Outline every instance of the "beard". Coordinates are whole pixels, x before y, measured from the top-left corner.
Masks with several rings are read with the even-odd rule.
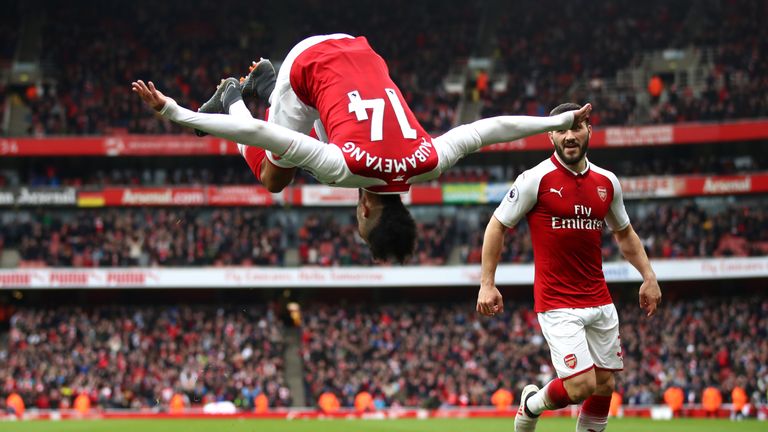
[[[589,145],[589,137],[584,142],[579,145],[579,149],[578,153],[574,156],[570,157],[566,156],[565,151],[565,143],[563,142],[555,145],[555,150],[560,159],[567,165],[572,165],[578,163],[585,158]]]

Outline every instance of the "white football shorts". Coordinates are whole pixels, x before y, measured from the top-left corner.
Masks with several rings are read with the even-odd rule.
[[[593,368],[612,371],[618,371],[623,370],[623,355],[620,342],[618,313],[613,303],[603,306],[584,308],[564,308],[538,313],[538,319],[544,336],[550,348],[552,361],[559,378],[566,379],[587,372]]]
[[[296,58],[307,49],[324,41],[337,39],[352,38],[350,35],[338,33],[329,35],[312,36],[300,42],[290,50],[278,71],[274,90],[270,96],[270,112],[267,121],[290,129],[308,135],[314,127],[320,141],[327,142],[327,137],[323,126],[319,119],[318,111],[302,102],[293,90],[290,81],[290,73]],[[271,152],[267,152],[267,157],[278,166],[291,168],[292,164],[276,159]]]

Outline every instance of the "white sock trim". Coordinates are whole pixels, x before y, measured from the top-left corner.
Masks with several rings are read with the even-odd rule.
[[[548,383],[546,386],[541,389],[536,393],[532,396],[527,399],[526,405],[529,411],[535,415],[539,415],[546,410],[551,409],[552,403],[549,399],[547,393],[547,389],[549,385]]]

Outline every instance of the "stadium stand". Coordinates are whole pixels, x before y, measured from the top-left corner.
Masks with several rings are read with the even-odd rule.
[[[283,377],[285,327],[272,309],[254,305],[210,306],[189,304],[171,307],[148,306],[24,307],[12,314],[8,345],[0,350],[1,398],[16,390],[30,407],[59,409],[70,406],[78,393],[85,393],[101,408],[153,407],[167,410],[172,394],[182,392],[194,407],[212,400],[236,400],[243,409],[252,409],[255,396],[266,393],[270,407],[290,406],[291,398]],[[325,391],[336,393],[343,407],[352,407],[355,395],[365,388],[381,407],[416,406],[426,407],[490,405],[491,394],[500,386],[518,391],[523,383],[553,378],[548,351],[529,303],[516,304],[494,319],[478,317],[469,303],[434,302],[428,303],[346,304],[317,303],[304,308],[300,353],[307,393],[314,402]],[[747,381],[746,391],[753,403],[766,403],[767,374],[764,365],[768,350],[765,298],[739,297],[678,300],[663,307],[657,322],[668,323],[666,332],[651,331],[633,301],[620,307],[625,372],[617,377],[626,405],[661,404],[663,391],[672,385],[684,388],[686,405],[700,403],[703,387],[714,385],[726,396],[737,381]]]
[[[233,402],[241,412],[284,413],[283,408],[313,407],[322,393],[334,393],[344,408],[351,408],[360,391],[370,391],[375,409],[488,407],[497,388],[511,389],[516,399],[525,382],[545,383],[554,373],[530,300],[530,286],[502,286],[507,311],[491,319],[479,317],[473,304],[485,225],[516,177],[552,154],[544,135],[470,156],[438,180],[414,188],[407,198],[418,225],[417,249],[406,267],[375,264],[357,232],[353,209],[358,191],[323,188],[305,172],[283,193],[272,195],[259,186],[231,144],[212,137],[200,139],[146,110],[127,87],[134,78],[150,78],[182,104],[196,110],[223,76],[242,74],[249,61],[262,56],[279,62],[290,46],[308,35],[341,31],[365,36],[388,62],[392,76],[425,129],[438,136],[458,123],[498,114],[544,115],[563,100],[592,101],[594,134],[589,160],[620,175],[631,220],[654,264],[665,266],[664,301],[657,317],[647,320],[636,307],[637,285],[627,271],[609,232],[604,232],[603,253],[610,285],[620,311],[625,371],[616,377],[626,407],[658,407],[670,387],[682,388],[685,408],[701,409],[703,389],[714,386],[730,404],[734,387],[744,387],[748,402],[768,416],[768,306],[765,293],[768,246],[765,197],[768,192],[768,86],[767,3],[753,0],[606,2],[540,0],[521,9],[500,1],[435,0],[374,2],[287,0],[231,10],[212,0],[106,2],[99,8],[43,8],[35,15],[47,22],[37,41],[24,31],[29,6],[11,1],[0,18],[0,421],[9,395],[19,394],[28,408],[65,412],[84,394],[99,415],[109,412],[171,413],[177,395],[186,414],[214,402]],[[501,262],[517,278],[534,260],[526,223],[508,232]],[[40,46],[40,77],[26,83],[10,72],[28,46]],[[461,275],[465,281],[425,288],[421,280],[386,279],[386,274]],[[697,59],[687,70],[671,71],[669,64]],[[252,114],[263,116],[264,102],[248,100]],[[199,277],[202,286],[182,283]]]
[[[768,67],[765,58],[765,32],[760,19],[766,12],[764,3],[746,0],[733,2],[677,3],[660,2],[596,4],[592,3],[574,3],[564,6],[548,1],[528,5],[525,14],[511,12],[502,16],[497,37],[498,55],[504,62],[503,72],[508,75],[504,92],[488,92],[483,116],[504,112],[524,112],[534,115],[542,115],[558,104],[579,80],[590,84],[574,94],[576,100],[586,99],[603,108],[592,119],[594,125],[613,125],[699,121],[760,117],[768,116],[768,104],[760,95],[765,93],[764,77]],[[646,87],[626,83],[607,88],[605,81],[613,79],[620,70],[641,65],[643,55],[656,50],[683,50],[691,47],[711,54],[701,85],[685,84],[668,77],[657,98],[641,108],[646,111],[638,112],[639,99],[645,97]],[[563,16],[557,28],[540,25],[555,7]]]
[[[639,4],[625,1],[606,6],[586,2],[560,7],[557,2],[545,1],[526,6],[526,13],[500,11],[490,15],[480,2],[454,2],[447,8],[440,2],[399,2],[365,7],[349,1],[328,3],[310,2],[292,4],[305,12],[297,15],[275,5],[259,9],[259,14],[221,14],[215,2],[203,2],[195,12],[177,13],[186,9],[168,1],[150,15],[144,13],[144,1],[128,5],[130,12],[117,7],[83,13],[70,11],[46,29],[42,42],[46,54],[43,60],[58,72],[27,99],[32,112],[27,133],[36,136],[66,134],[105,134],[115,129],[138,133],[179,133],[181,129],[150,115],[128,91],[127,83],[138,76],[152,77],[179,102],[194,109],[207,99],[213,87],[223,75],[238,75],[253,56],[284,56],[274,48],[279,37],[294,43],[307,35],[341,31],[365,35],[389,62],[391,71],[426,130],[439,133],[448,129],[459,120],[459,93],[448,92],[442,83],[455,64],[466,65],[476,46],[487,42],[495,51],[493,61],[500,66],[490,79],[503,81],[502,90],[484,91],[483,116],[505,113],[545,114],[551,107],[568,98],[587,99],[601,109],[592,117],[595,125],[669,123],[757,117],[768,115],[768,104],[758,96],[766,92],[762,77],[767,71],[764,49],[765,30],[757,17],[765,16],[764,4],[743,0],[728,8],[720,2],[706,2],[691,7],[686,3],[651,2]],[[639,65],[642,54],[663,49],[684,49],[693,44],[708,53],[704,84],[687,86],[667,78],[658,100],[646,105],[636,101],[646,93],[645,85],[604,88],[601,83],[624,68]],[[475,23],[491,19],[498,32],[488,41],[479,38]],[[555,30],[538,24],[551,19],[551,9],[558,8],[564,26]],[[573,85],[590,80],[592,87],[574,92]],[[262,116],[264,104],[253,103],[252,112]],[[223,29],[245,29],[243,38]],[[92,37],[109,27],[110,38]],[[365,16],[376,16],[374,23],[359,19],[363,10]],[[174,26],[162,25],[164,18],[173,16]],[[680,36],[682,30],[691,33],[690,40]],[[287,23],[278,31],[273,22]],[[407,8],[412,12],[404,16],[400,11]],[[200,10],[207,20],[199,20]],[[589,32],[582,28],[588,21]]]
[[[283,266],[288,265],[341,266],[373,264],[369,251],[358,237],[353,212],[315,211],[280,211],[223,208],[215,210],[170,208],[138,210],[42,211],[4,214],[0,233],[5,249],[18,249],[25,266],[93,267],[241,265],[254,266]],[[628,206],[634,227],[643,240],[648,254],[653,258],[682,258],[738,256],[762,256],[768,254],[768,234],[765,209],[756,201],[736,203],[721,208],[721,202],[680,201],[668,204],[662,201]],[[416,210],[418,235],[417,247],[410,264],[431,265],[457,264],[449,259],[458,253],[458,263],[480,263],[483,231],[493,209],[473,207],[452,216],[445,210],[435,215]],[[523,223],[506,236],[504,262],[530,263],[534,260],[527,226]],[[604,261],[617,261],[621,259],[617,246],[606,231],[603,252]],[[296,251],[299,262],[285,264],[286,250]]]
[[[93,158],[98,168],[84,173],[78,160],[69,159],[36,158],[32,160],[10,161],[0,164],[0,186],[73,186],[85,188],[95,188],[107,186],[173,186],[196,185],[240,185],[257,184],[256,180],[240,157],[210,158],[181,157],[176,159],[148,161],[144,158]],[[664,158],[660,156],[634,155],[625,155],[621,157],[606,157],[597,149],[594,159],[600,165],[625,177],[635,177],[652,175],[713,174],[723,175],[767,171],[768,167],[768,156],[762,153],[732,152],[724,154],[708,152],[703,153],[698,149],[676,149],[677,157]],[[474,164],[462,164],[447,172],[438,179],[436,183],[477,183],[510,181],[534,164],[535,160],[528,161],[531,156],[516,155],[508,165],[490,164],[485,160],[474,158]],[[316,184],[317,180],[301,171],[293,185]],[[536,152],[541,160],[547,154]]]

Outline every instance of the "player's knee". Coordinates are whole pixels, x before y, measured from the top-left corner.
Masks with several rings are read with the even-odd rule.
[[[607,395],[612,394],[615,388],[615,382],[614,373],[603,374],[597,374],[597,382],[595,392],[597,394],[603,395]]]
[[[580,389],[578,396],[579,402],[583,401],[589,397],[594,394],[597,387],[595,380],[588,380],[583,383]]]
[[[566,385],[566,389],[573,403],[580,403],[595,393],[597,386],[594,374],[587,373],[577,379],[568,381],[572,381]]]

